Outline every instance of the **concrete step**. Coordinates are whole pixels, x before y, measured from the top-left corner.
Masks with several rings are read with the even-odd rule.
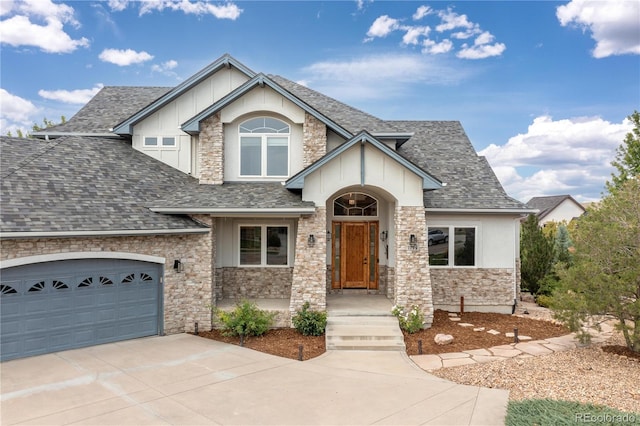
[[[405,350],[404,338],[399,326],[396,317],[390,316],[330,316],[327,320],[327,325],[325,334],[327,350],[368,350],[391,351],[401,351]]]

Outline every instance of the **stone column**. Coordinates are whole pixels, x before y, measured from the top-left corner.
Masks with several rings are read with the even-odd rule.
[[[211,326],[211,308],[216,305],[214,292],[215,284],[215,262],[216,228],[215,218],[207,215],[197,215],[192,217],[210,227],[210,233],[203,235],[201,241],[192,258],[187,259],[188,268],[185,278],[192,274],[198,277],[198,280],[186,279],[182,284],[184,288],[185,304],[181,309],[185,309],[185,331],[193,333],[195,322],[198,322],[199,330],[209,330]]]
[[[326,130],[326,125],[308,113],[305,113],[305,121],[303,127],[303,168],[307,167],[315,162],[326,154],[327,141]]]
[[[199,139],[199,151],[198,155],[199,167],[199,184],[222,184],[224,180],[224,140],[223,125],[220,118],[220,112],[202,121]]]
[[[423,207],[413,206],[396,206],[394,215],[395,231],[395,273],[394,277],[395,283],[394,304],[403,307],[408,310],[417,305],[424,315],[425,328],[429,328],[433,321],[433,309],[432,290],[428,256],[427,230],[426,219]],[[410,243],[411,235],[415,235],[416,247],[411,247]]]
[[[326,310],[326,255],[327,251],[326,228],[326,207],[317,207],[314,215],[300,217],[298,223],[290,303],[290,310],[292,317],[307,300],[310,304],[312,310]],[[315,243],[309,244],[309,235],[314,235]]]

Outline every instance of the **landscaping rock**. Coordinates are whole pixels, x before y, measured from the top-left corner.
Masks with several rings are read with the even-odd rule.
[[[453,342],[454,338],[452,335],[442,334],[437,334],[434,339],[434,342],[439,345],[445,345],[449,344]]]

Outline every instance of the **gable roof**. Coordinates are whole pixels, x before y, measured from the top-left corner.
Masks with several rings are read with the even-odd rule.
[[[549,214],[559,206],[566,200],[568,200],[573,203],[577,206],[584,212],[587,210],[570,195],[556,195],[554,196],[546,196],[534,197],[529,200],[526,204],[528,207],[539,210],[538,217],[542,219]]]
[[[222,68],[227,68],[232,66],[251,78],[255,76],[254,72],[228,54],[226,54],[221,57],[180,84],[163,96],[118,124],[114,125],[113,132],[118,134],[127,135],[132,134],[132,126],[136,123],[153,113],[195,86]]]
[[[328,153],[311,165],[286,181],[285,187],[291,189],[303,189],[305,177],[317,170],[352,147],[357,144],[370,144],[403,166],[422,178],[423,182],[422,188],[431,190],[442,188],[445,184],[421,168],[405,158],[372,136],[367,131],[363,131],[337,148]]]
[[[351,136],[350,132],[340,126],[336,123],[284,89],[269,78],[263,74],[258,74],[215,103],[181,125],[181,129],[188,133],[198,133],[200,130],[199,126],[200,122],[238,99],[256,87],[269,87],[302,109],[309,113],[322,122],[341,136],[347,138]]]

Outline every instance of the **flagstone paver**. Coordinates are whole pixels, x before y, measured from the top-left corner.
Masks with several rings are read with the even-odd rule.
[[[574,333],[568,335],[541,340],[533,340],[528,336],[519,336],[519,340],[528,340],[523,342],[502,345],[484,349],[476,349],[459,352],[438,354],[416,355],[410,357],[419,367],[427,371],[431,371],[442,368],[504,360],[510,358],[530,358],[573,349],[582,345],[577,340]],[[591,339],[593,343],[605,341],[610,338],[613,331],[613,327],[604,328]],[[495,330],[489,330],[489,334],[501,334]]]

